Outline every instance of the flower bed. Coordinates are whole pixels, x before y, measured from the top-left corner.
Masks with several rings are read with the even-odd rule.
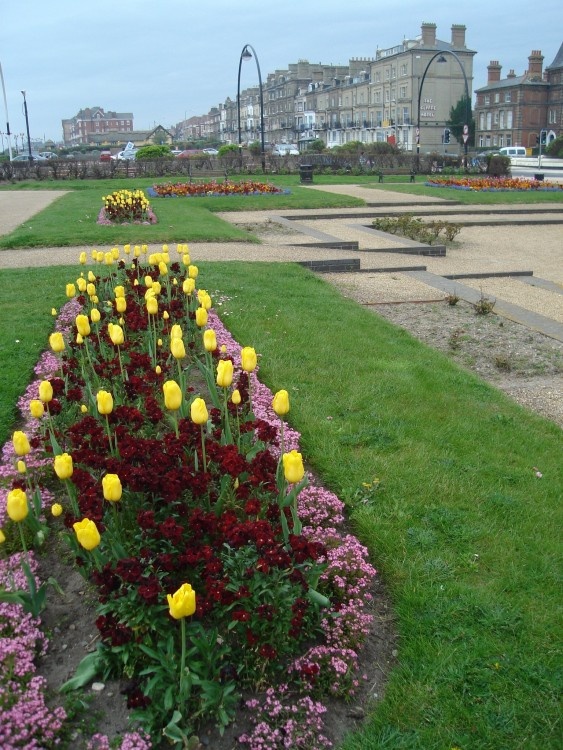
[[[205,720],[224,727],[233,717],[240,693],[284,680],[271,711],[272,694],[267,692],[260,722],[239,741],[251,749],[284,747],[288,736],[295,747],[329,747],[321,732],[322,696],[348,696],[356,689],[358,652],[370,628],[369,593],[375,572],[357,539],[341,531],[343,504],[304,471],[297,433],[282,420],[290,408],[286,390],[273,394],[257,379],[257,355],[251,347],[240,348],[214,313],[209,293],[196,287],[197,272],[184,245],[179,246],[180,261],[171,263],[167,248],[142,264],[139,255],[132,264],[103,262],[109,273],[104,279],[92,269],[66,288],[71,299],[60,313],[50,346],[37,368],[38,377],[20,403],[27,424],[4,449],[5,502],[0,502],[0,521],[8,537],[18,533],[39,543],[54,523],[70,548],[83,575],[97,587],[99,599],[97,625],[102,643],[68,687],[83,685],[82,672],[130,677],[128,704],[137,720],[155,737],[163,733],[173,742],[187,741]],[[20,608],[37,605],[44,589],[31,586],[26,599],[22,576],[8,587]],[[21,647],[25,663],[31,663],[35,645],[28,640]],[[92,748],[104,747],[105,738],[92,738]],[[20,683],[24,696],[32,687],[28,678]],[[43,515],[48,507],[56,518],[47,523]],[[140,734],[137,747],[150,746]],[[97,299],[111,301],[98,307]]]
[[[425,185],[430,187],[443,188],[445,187],[463,190],[480,191],[556,191],[563,190],[563,185],[533,179],[519,178],[483,177],[478,177],[474,178],[470,177],[461,178],[457,177],[445,178],[431,178],[426,181]]]
[[[157,184],[146,190],[150,197],[203,197],[218,196],[239,195],[288,194],[289,190],[283,190],[271,184],[248,180],[239,182],[225,181],[213,181],[201,183],[171,183]]]
[[[157,220],[148,200],[142,190],[137,190],[131,191],[123,189],[114,192],[102,198],[104,204],[98,216],[97,223],[103,225],[126,224],[154,224]]]

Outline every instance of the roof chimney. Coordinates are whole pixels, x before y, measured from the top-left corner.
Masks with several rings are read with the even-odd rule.
[[[465,25],[453,24],[451,27],[451,41],[452,47],[457,48],[465,48],[465,37],[466,27]]]
[[[542,80],[542,74],[543,62],[544,58],[540,50],[533,50],[531,54],[528,59],[529,63],[528,68],[528,78],[532,80]]]
[[[498,61],[491,61],[487,68],[488,72],[488,76],[487,83],[490,84],[494,82],[500,81],[501,73],[501,66]]]
[[[512,79],[516,78],[516,75],[514,69],[510,69],[510,70],[507,76],[507,79]]]
[[[435,46],[436,42],[436,24],[424,22],[421,27],[422,39],[422,44],[425,46]]]

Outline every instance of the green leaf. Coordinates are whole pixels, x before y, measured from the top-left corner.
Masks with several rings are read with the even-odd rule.
[[[102,659],[98,651],[94,651],[82,659],[77,668],[74,677],[70,679],[60,687],[59,692],[69,692],[83,687],[95,677],[99,674],[102,666]]]

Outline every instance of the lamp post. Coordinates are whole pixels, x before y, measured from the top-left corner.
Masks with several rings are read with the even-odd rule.
[[[466,104],[466,108],[464,128],[464,136],[465,134],[465,126],[469,127],[470,111],[470,100],[468,80],[462,63],[458,55],[450,50],[443,50],[436,53],[432,56],[427,64],[419,84],[418,95],[417,132],[417,163],[419,162],[420,144],[420,131],[421,95],[424,82],[428,71],[433,61],[437,58],[439,63],[447,62],[444,55],[448,54],[453,56],[459,65],[463,75],[465,87]],[[464,164],[467,168],[467,152],[468,154],[467,137],[464,141]]]
[[[9,121],[7,104],[5,88],[2,67],[0,63],[0,81],[2,88],[3,93],[4,107],[6,115],[6,132],[8,143],[9,155],[9,159],[11,163],[12,160],[12,154],[11,137]]]
[[[26,94],[25,89],[21,91],[24,101],[24,112],[25,116],[27,137],[28,149],[28,159],[31,166],[32,160],[32,155],[30,139],[29,122],[28,115],[28,111],[26,99]]]
[[[263,174],[266,172],[265,155],[264,111],[263,102],[263,90],[261,74],[258,58],[254,48],[247,43],[242,50],[239,61],[238,73],[237,94],[238,140],[239,156],[242,164],[242,145],[241,122],[240,93],[240,87],[241,69],[243,61],[249,60],[254,56],[257,68],[259,84],[260,120],[261,146],[261,162]]]

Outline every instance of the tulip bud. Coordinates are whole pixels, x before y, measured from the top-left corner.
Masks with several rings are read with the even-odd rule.
[[[87,255],[85,251],[82,251],[79,256],[79,262],[81,265],[85,265],[87,261]]]
[[[176,411],[180,408],[182,401],[182,393],[178,383],[173,380],[164,382],[163,389],[165,404],[166,408],[172,411]]]
[[[144,278],[144,282],[146,287],[149,288],[151,288],[153,284],[153,280],[151,276],[150,275],[146,275]]]
[[[25,462],[26,461],[20,460],[18,460],[17,465],[17,469],[18,473],[22,474],[26,473],[27,469]]]
[[[124,285],[119,285],[114,288],[114,292],[116,299],[119,298],[123,298],[125,295]]]
[[[101,314],[99,310],[100,309],[94,308],[90,311],[90,319],[93,323],[97,323],[99,322],[101,318]]]
[[[172,338],[170,342],[170,350],[173,356],[177,361],[186,357],[186,353],[184,344],[182,338]]]
[[[27,516],[29,511],[27,499],[25,492],[18,488],[8,492],[6,503],[6,510],[9,517],[12,521],[17,522],[24,520]]]
[[[30,452],[31,448],[28,439],[26,435],[23,431],[15,431],[13,434],[13,445],[16,455],[21,456],[25,456]]]
[[[62,333],[58,332],[53,332],[49,337],[49,343],[51,348],[55,353],[59,353],[64,351],[65,347],[64,339]]]
[[[195,398],[191,405],[190,410],[190,414],[192,421],[196,424],[202,425],[207,423],[208,419],[208,413],[206,405],[204,399],[197,397],[199,398]]]
[[[91,297],[95,295],[96,293],[96,287],[94,283],[88,283],[86,289],[87,294]]]
[[[115,301],[116,309],[118,313],[123,313],[126,311],[127,307],[127,302],[125,297],[117,297]]]
[[[89,271],[87,276],[88,282],[92,283],[96,281],[96,277],[94,273],[91,271]]]
[[[158,304],[157,300],[154,296],[150,297],[146,300],[146,307],[148,315],[156,315],[158,312]]]
[[[67,453],[63,453],[54,457],[54,469],[59,479],[64,480],[69,479],[73,473],[73,463],[72,456]]]
[[[195,289],[195,280],[192,278],[186,278],[183,282],[183,286],[182,286],[184,294],[188,295],[192,294]]]
[[[105,499],[110,502],[116,502],[120,500],[122,496],[122,487],[120,479],[117,474],[106,474],[102,480],[103,494]]]
[[[208,316],[207,311],[204,307],[199,307],[196,311],[195,315],[196,325],[201,328],[207,324]]]
[[[162,369],[160,365],[157,365],[155,369],[155,373],[158,375],[160,375],[162,373]]]
[[[190,584],[185,583],[172,595],[168,594],[167,598],[170,614],[173,618],[178,620],[193,615],[196,609],[196,596]]]
[[[185,266],[189,266],[191,262],[190,256],[188,253],[184,253],[182,257],[182,262]]]
[[[209,294],[206,291],[206,293],[202,295],[201,302],[201,306],[208,310],[212,307],[212,300]]]
[[[172,339],[177,338],[182,339],[183,337],[183,332],[181,326],[178,324],[174,324],[171,329],[170,334],[170,338]]]
[[[96,396],[97,402],[97,407],[100,414],[105,415],[110,414],[113,410],[113,398],[112,394],[103,390],[99,390]]]
[[[95,523],[88,518],[84,518],[82,521],[73,523],[73,525],[78,541],[83,548],[89,551],[93,550],[100,544],[101,538]]]
[[[161,261],[158,265],[159,269],[159,273],[162,277],[168,274],[168,268],[165,262]]]
[[[88,316],[83,314],[79,314],[81,315],[77,315],[75,321],[77,329],[80,335],[84,337],[89,335],[91,331]]]
[[[130,254],[131,248],[130,244],[126,244],[125,246],[124,244],[124,251],[126,255]]]
[[[69,299],[70,298],[74,297],[76,294],[76,289],[74,284],[73,283],[69,283],[67,284],[66,285],[66,295]]]
[[[122,345],[124,342],[124,334],[122,329],[118,324],[108,323],[108,332],[113,345],[118,346]]]
[[[6,538],[2,530],[0,528],[0,544],[2,544],[5,542]]]
[[[236,405],[237,407],[241,402],[241,395],[239,390],[235,389],[232,393],[231,398],[232,403]]]
[[[44,413],[44,406],[41,400],[34,399],[30,401],[30,411],[31,415],[35,418],[41,418]]]
[[[86,279],[82,278],[84,277],[79,277],[76,281],[76,285],[81,293],[83,293],[86,291],[87,285]]]
[[[214,352],[217,348],[217,344],[215,331],[212,329],[208,329],[204,331],[203,337],[203,341],[204,347],[208,352]]]
[[[161,293],[162,287],[159,281],[153,281],[152,288],[153,289],[155,294],[157,295]]]
[[[88,407],[84,404],[82,404],[80,408],[82,414],[89,412],[88,411]]]
[[[162,318],[163,316],[163,320],[169,320],[169,314],[167,310],[164,310],[163,313]]]
[[[216,381],[218,386],[223,387],[228,387],[231,385],[233,378],[233,364],[231,360],[219,360],[217,368],[217,376]]]
[[[197,278],[199,271],[197,266],[193,265],[189,265],[188,268],[188,274],[190,278],[195,279]]]
[[[289,483],[298,483],[304,478],[304,468],[301,454],[295,450],[292,450],[291,452],[283,454],[282,459],[283,463],[284,475],[286,479]]]
[[[279,416],[283,416],[288,413],[290,409],[288,392],[285,390],[280,390],[275,394],[272,402],[272,406],[275,413]]]
[[[54,503],[51,507],[51,513],[54,517],[58,517],[62,514],[63,510],[63,506],[58,503]]]
[[[244,347],[241,351],[241,365],[243,370],[247,372],[252,372],[256,368],[257,364],[257,357],[254,348],[250,347]]]
[[[49,380],[45,380],[40,383],[39,390],[39,397],[43,403],[48,403],[52,400],[53,396],[53,389],[51,384]]]
[[[51,315],[54,317],[56,317],[58,313],[56,309],[56,308],[53,307],[51,310]]]

